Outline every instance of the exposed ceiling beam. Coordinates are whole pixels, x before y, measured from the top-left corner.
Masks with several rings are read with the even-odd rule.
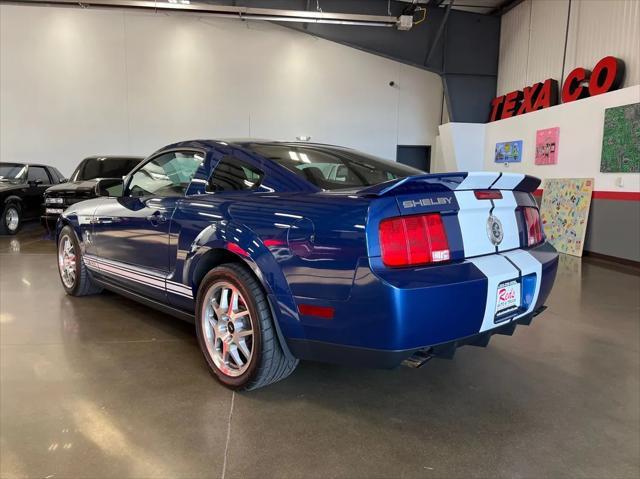
[[[505,14],[511,10],[524,1],[525,0],[506,0],[498,6],[487,14],[491,15],[496,15],[501,16]]]
[[[435,37],[428,52],[424,63],[428,64],[432,56],[435,51],[436,46],[442,35],[445,27],[452,7],[455,0],[451,0],[451,1],[446,7],[443,19],[442,19]]]
[[[396,16],[325,12],[321,11],[289,10],[195,3],[171,3],[163,1],[113,0],[8,0],[0,3],[27,4],[32,4],[87,7],[112,7],[142,9],[158,11],[178,11],[182,12],[206,14],[217,17],[234,18],[244,20],[259,20],[287,22],[334,24],[387,27],[394,27],[399,22]]]

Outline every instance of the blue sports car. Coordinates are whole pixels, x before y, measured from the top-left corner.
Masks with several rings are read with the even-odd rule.
[[[59,219],[57,227],[58,263],[62,284],[68,295],[83,296],[106,288],[195,323],[199,344],[211,372],[227,387],[253,390],[289,376],[301,359],[391,368],[402,363],[417,366],[432,357],[450,357],[460,345],[486,346],[492,334],[512,334],[518,324],[529,324],[542,309],[554,282],[558,261],[556,250],[545,241],[537,205],[531,194],[541,181],[527,175],[490,172],[430,174],[346,148],[319,144],[240,140],[219,141],[205,140],[176,143],[153,153],[122,180],[100,180],[96,187],[99,197],[70,206]]]

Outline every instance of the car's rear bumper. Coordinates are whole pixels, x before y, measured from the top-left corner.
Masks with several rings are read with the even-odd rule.
[[[532,312],[508,323],[484,332],[423,348],[400,350],[377,349],[298,339],[291,339],[286,342],[292,354],[296,357],[307,360],[349,365],[354,366],[385,369],[397,367],[405,361],[410,365],[413,358],[417,358],[414,362],[421,364],[432,358],[452,359],[457,349],[466,345],[482,347],[488,346],[491,338],[494,334],[505,335],[513,335],[517,327],[523,325],[527,326],[531,324],[534,318],[547,308],[543,306]]]
[[[508,330],[515,324],[526,323],[541,310],[551,290],[556,275],[558,259],[556,251],[547,242],[528,250],[518,250],[476,258],[457,263],[419,268],[396,270],[372,269],[367,258],[360,262],[349,299],[345,301],[332,301],[295,297],[296,304],[308,304],[333,308],[335,313],[332,319],[302,316],[298,319],[305,336],[288,334],[287,322],[280,324],[292,352],[302,359],[344,362],[337,357],[358,356],[363,358],[362,363],[381,366],[397,364],[417,350],[425,350],[441,345],[457,343],[468,338],[483,338],[496,332]],[[496,289],[501,282],[512,279],[520,280],[522,290],[522,300],[519,309],[510,315],[495,320]],[[342,350],[349,352],[343,355]]]

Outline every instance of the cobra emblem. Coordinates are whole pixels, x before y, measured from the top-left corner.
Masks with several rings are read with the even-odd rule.
[[[502,242],[504,235],[503,227],[500,221],[496,216],[490,215],[487,221],[487,234],[490,240],[494,245],[498,245]]]

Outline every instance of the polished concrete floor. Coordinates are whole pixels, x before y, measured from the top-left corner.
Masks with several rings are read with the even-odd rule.
[[[16,238],[0,237],[0,312],[1,340],[0,445],[1,477],[66,478],[308,478],[563,478],[637,478],[640,474],[640,280],[639,273],[589,259],[564,258],[548,311],[528,327],[520,327],[513,337],[496,336],[488,348],[461,348],[453,361],[435,360],[417,370],[405,368],[389,371],[355,369],[304,362],[288,380],[252,393],[233,393],[218,385],[208,374],[189,325],[112,294],[83,298],[65,297],[57,276],[53,242],[44,240],[38,225],[29,225]]]

